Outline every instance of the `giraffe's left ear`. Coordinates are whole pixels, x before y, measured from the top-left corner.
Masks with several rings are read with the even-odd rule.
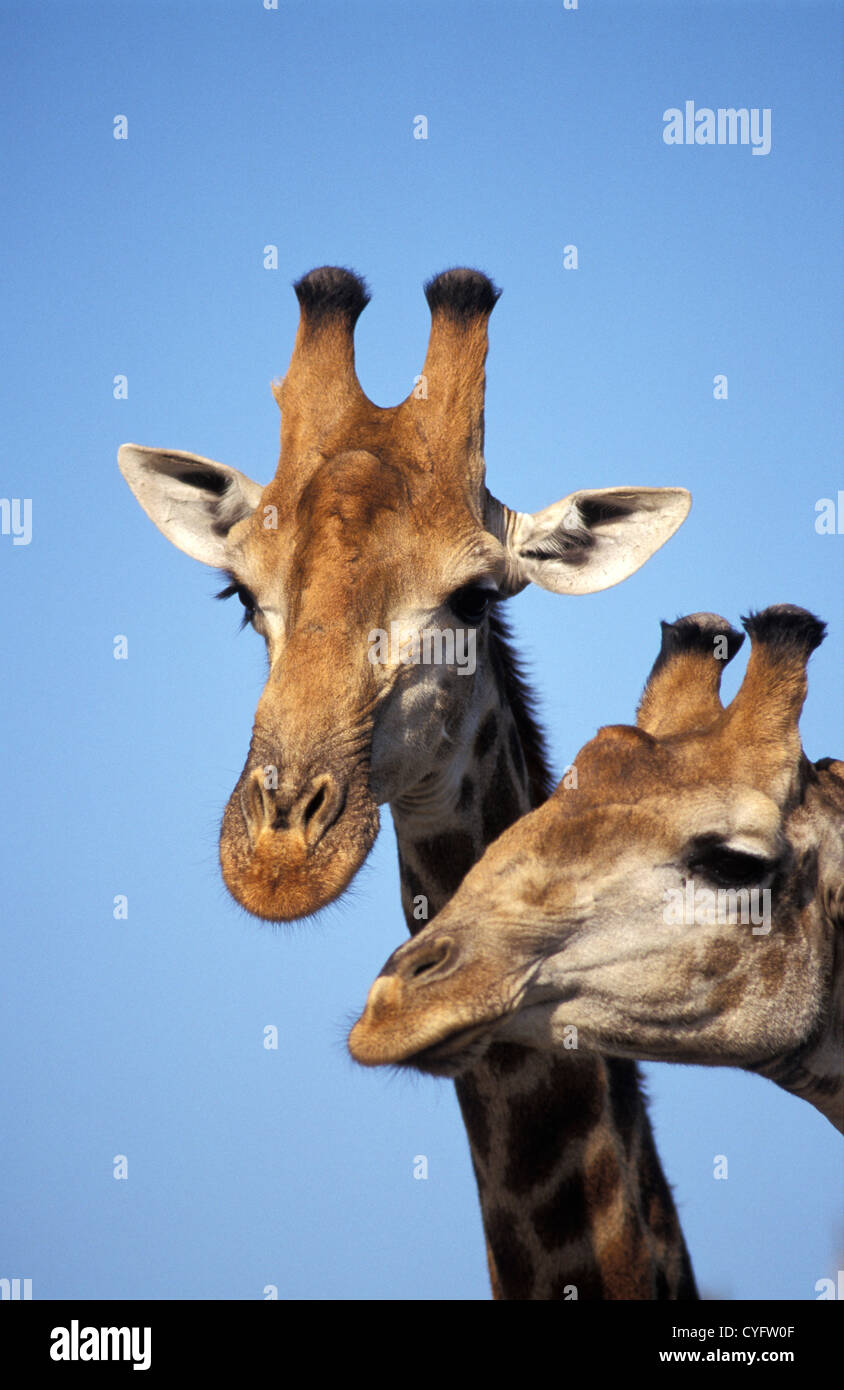
[[[499,535],[508,552],[508,586],[514,593],[530,582],[557,593],[582,594],[596,592],[621,582],[643,565],[665,543],[685,520],[691,505],[691,495],[683,488],[620,487],[577,491],[537,514],[515,513],[490,499],[494,532]]]

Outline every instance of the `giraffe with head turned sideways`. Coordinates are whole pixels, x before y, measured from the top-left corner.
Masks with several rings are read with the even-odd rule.
[[[354,369],[353,326],[369,298],[362,282],[349,271],[324,266],[297,282],[300,322],[289,370],[275,393],[282,410],[281,455],[276,476],[265,488],[231,467],[186,453],[125,445],[119,467],[142,506],[167,538],[194,558],[223,570],[267,648],[270,672],[257,709],[248,756],[223,818],[219,851],[224,881],[242,907],[271,921],[312,914],[342,893],[368,855],[378,827],[378,806],[389,802],[398,842],[402,902],[411,932],[443,907],[488,844],[551,789],[543,743],[497,604],[532,582],[559,593],[586,594],[624,580],[673,534],[689,511],[684,489],[620,487],[578,491],[535,515],[511,511],[484,486],[483,419],[487,322],[498,293],[486,277],[471,270],[449,270],[426,284],[432,328],[420,384],[394,409],[377,408],[364,396]],[[506,1298],[694,1298],[694,1282],[672,1198],[659,1164],[634,1064],[584,1056],[560,1061],[506,1044],[494,1050],[457,1085],[479,1189],[494,1294]],[[405,659],[407,648],[429,631],[474,642],[474,668]],[[373,660],[373,633],[398,632],[399,647]],[[501,1144],[502,1126],[515,1142]]]
[[[807,690],[806,661],[824,637],[825,625],[805,610],[780,604],[744,620],[753,646],[742,686],[726,710],[719,699],[720,672],[744,640],[723,618],[700,613],[663,626],[663,645],[643,693],[636,726],[605,727],[577,757],[577,788],[562,784],[544,805],[514,825],[493,844],[440,916],[410,944],[397,950],[376,982],[349,1044],[360,1062],[400,1062],[455,1075],[506,1039],[556,1053],[576,1034],[579,1045],[631,1058],[742,1067],[807,1100],[844,1131],[844,763],[826,758],[811,764],[802,749],[798,723]]]

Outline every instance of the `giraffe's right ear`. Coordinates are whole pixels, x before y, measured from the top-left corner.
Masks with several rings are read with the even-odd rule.
[[[684,488],[617,487],[578,491],[536,514],[512,512],[487,494],[487,525],[506,547],[508,564],[507,589],[514,593],[530,582],[557,593],[584,594],[600,591],[623,581],[644,564],[674,533],[689,514],[691,496]]]
[[[141,506],[158,528],[173,544],[196,560],[223,569],[229,566],[228,534],[234,525],[250,515],[258,505],[263,488],[236,469],[190,453],[125,444],[119,450],[118,461],[121,472]]]

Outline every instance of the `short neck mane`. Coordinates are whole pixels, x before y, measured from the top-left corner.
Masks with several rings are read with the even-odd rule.
[[[582,1052],[554,1055],[503,1043],[493,1045],[482,1060],[456,1082],[479,1191],[494,1297],[509,1299],[642,1299],[698,1297],[673,1200],[658,1159],[635,1064]],[[391,807],[398,841],[403,905],[410,932],[418,931],[448,900],[487,845],[519,817],[548,798],[552,785],[543,736],[534,716],[533,703],[501,617],[492,618],[475,679],[485,681],[471,747],[454,751],[455,766],[444,770],[438,784],[397,802]],[[419,919],[419,902],[430,908],[427,918]]]

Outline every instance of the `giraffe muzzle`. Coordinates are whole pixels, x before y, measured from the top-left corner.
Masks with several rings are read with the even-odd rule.
[[[347,800],[347,788],[328,772],[307,779],[303,786],[278,788],[267,784],[266,769],[257,769],[248,776],[240,792],[240,802],[249,838],[253,845],[266,830],[300,835],[309,850],[313,850],[328,830],[341,816]]]
[[[300,778],[278,777],[274,766],[246,768],[225,809],[220,840],[220,862],[226,885],[238,903],[253,914],[269,920],[288,920],[313,914],[342,893],[369,853],[378,830],[378,812],[363,775],[348,777],[326,770]]]
[[[430,938],[426,932],[396,950],[371,987],[364,1011],[349,1035],[349,1050],[356,1061],[369,1066],[391,1064],[409,1066],[438,1075],[457,1075],[486,1045],[504,1007],[491,990],[484,988],[483,964],[465,953],[457,936],[435,931],[432,925]],[[464,992],[473,1000],[467,1009]]]

